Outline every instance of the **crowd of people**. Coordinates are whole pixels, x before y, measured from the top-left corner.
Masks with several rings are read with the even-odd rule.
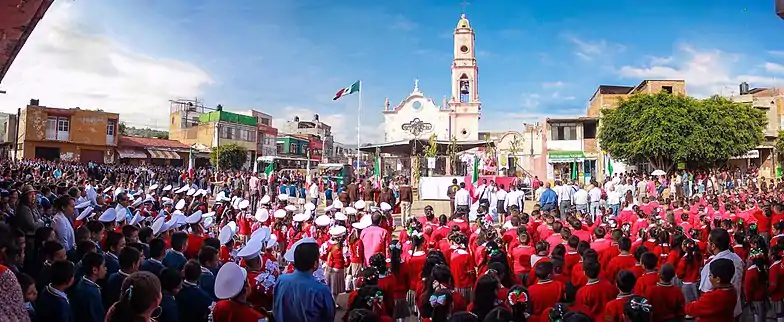
[[[530,212],[524,211],[524,192],[498,199],[482,192],[506,190],[485,181],[468,195],[464,186],[456,186],[452,213],[437,215],[429,205],[422,214],[410,214],[411,191],[404,178],[386,184],[359,179],[342,188],[322,179],[298,179],[293,190],[288,178],[273,174],[265,178],[254,173],[219,173],[217,183],[208,170],[191,171],[28,161],[2,164],[0,188],[0,274],[0,321],[335,321],[356,322],[413,320],[439,322],[576,321],[681,321],[689,317],[702,321],[784,320],[784,209],[784,186],[758,182],[751,176],[746,183],[690,193],[675,189],[672,194],[626,194],[619,207],[578,203],[581,194],[598,191],[600,200],[607,200],[619,190],[653,179],[646,176],[620,175],[586,187],[558,183],[555,190],[535,179],[540,199]],[[344,315],[338,316],[337,297],[348,293]],[[336,197],[322,199],[326,190],[334,190]],[[400,227],[394,214],[405,209]],[[508,195],[524,186],[515,184]]]

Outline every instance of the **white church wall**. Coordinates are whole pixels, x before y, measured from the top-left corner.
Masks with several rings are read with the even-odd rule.
[[[431,133],[436,133],[438,140],[448,140],[449,124],[449,117],[448,112],[442,111],[430,100],[424,97],[410,97],[396,113],[388,113],[384,114],[385,120],[385,137],[386,141],[393,141],[411,139],[417,138],[411,131],[402,129],[405,124],[412,124],[417,118],[426,124],[430,124],[432,129],[424,131],[417,137],[421,139],[430,137]]]

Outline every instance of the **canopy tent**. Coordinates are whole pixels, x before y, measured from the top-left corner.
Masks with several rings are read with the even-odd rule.
[[[382,153],[400,155],[423,154],[429,143],[429,139],[412,139],[410,140],[403,140],[390,142],[379,144],[362,146],[358,149],[363,152],[374,153],[378,150]],[[457,141],[457,152],[461,152],[479,147],[494,146],[493,141]],[[437,154],[442,155],[448,154],[448,150],[451,142],[446,140],[436,140],[437,147]]]

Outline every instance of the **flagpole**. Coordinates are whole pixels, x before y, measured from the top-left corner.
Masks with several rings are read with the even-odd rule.
[[[362,103],[362,82],[363,81],[359,80],[358,102],[357,125],[357,150],[356,157],[357,167],[356,171],[359,176],[359,171],[360,149],[360,134]]]

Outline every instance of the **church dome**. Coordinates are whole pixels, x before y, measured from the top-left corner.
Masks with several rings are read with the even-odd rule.
[[[467,28],[471,29],[470,24],[465,14],[461,14],[461,17],[459,21],[458,22],[457,27],[458,29],[463,28]]]

